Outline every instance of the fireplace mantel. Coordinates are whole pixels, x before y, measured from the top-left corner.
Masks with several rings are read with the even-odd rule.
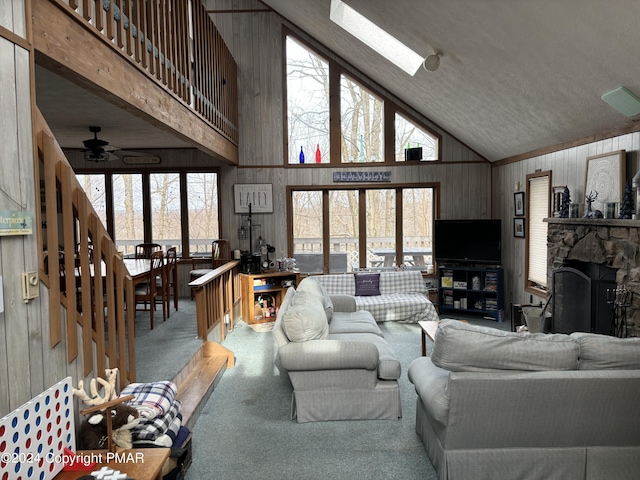
[[[560,218],[550,217],[543,220],[550,224],[573,225],[599,226],[612,227],[617,227],[640,228],[640,220],[624,219],[604,219],[602,218],[598,219],[576,218]]]

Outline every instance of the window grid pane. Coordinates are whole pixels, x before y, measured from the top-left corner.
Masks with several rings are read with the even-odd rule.
[[[437,160],[438,143],[437,139],[427,132],[421,129],[398,113],[395,114],[395,161],[405,161],[404,153],[406,148],[411,147],[411,148],[422,147],[422,160],[429,161]]]
[[[122,251],[126,254],[134,254],[135,244],[144,242],[144,228],[142,186],[142,174],[114,174],[113,179],[114,217],[115,241],[118,251]]]
[[[204,172],[186,174],[189,232],[189,253],[210,253],[212,241],[219,238],[220,228],[218,214],[219,210],[218,203],[218,180],[217,173]]]
[[[300,151],[304,153],[304,163],[315,163],[318,157],[321,163],[329,163],[329,64],[288,36],[286,40],[287,72],[287,108],[289,149],[288,154],[288,164],[295,164],[300,163]]]
[[[341,79],[341,117],[340,121],[342,136],[341,146],[343,163],[360,162],[384,162],[383,133],[383,102],[357,83],[342,74]]]

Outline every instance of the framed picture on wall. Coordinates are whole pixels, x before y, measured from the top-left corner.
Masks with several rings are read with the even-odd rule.
[[[525,219],[523,218],[514,218],[514,237],[520,238],[524,238],[525,236]]]
[[[514,204],[515,216],[524,216],[525,212],[525,193],[523,192],[518,192],[514,193]]]
[[[626,170],[626,158],[625,149],[613,152],[589,157],[587,157],[586,177],[584,193],[585,197],[590,196],[594,199],[591,206],[592,210],[599,210],[604,213],[606,203],[621,203],[625,180]]]
[[[234,201],[235,213],[249,213],[249,205],[251,205],[251,213],[273,213],[273,203],[272,184],[234,184]]]

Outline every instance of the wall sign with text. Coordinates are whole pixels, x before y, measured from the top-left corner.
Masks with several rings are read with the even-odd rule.
[[[249,206],[250,204],[252,213],[273,213],[273,203],[272,184],[234,184],[234,199],[235,213],[249,213]]]
[[[346,183],[353,182],[391,182],[391,171],[340,171],[333,173],[333,181]]]

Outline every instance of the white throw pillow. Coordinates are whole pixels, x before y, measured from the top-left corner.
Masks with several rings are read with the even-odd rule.
[[[301,342],[318,339],[327,339],[329,330],[327,320],[322,303],[318,296],[308,292],[301,292],[297,291],[293,298],[289,307],[282,318],[282,323],[283,329],[291,342]]]
[[[330,322],[333,315],[334,308],[333,303],[324,286],[320,283],[316,277],[307,277],[302,279],[297,287],[297,292],[303,292],[301,291],[312,293],[320,297],[323,304],[328,323]]]

